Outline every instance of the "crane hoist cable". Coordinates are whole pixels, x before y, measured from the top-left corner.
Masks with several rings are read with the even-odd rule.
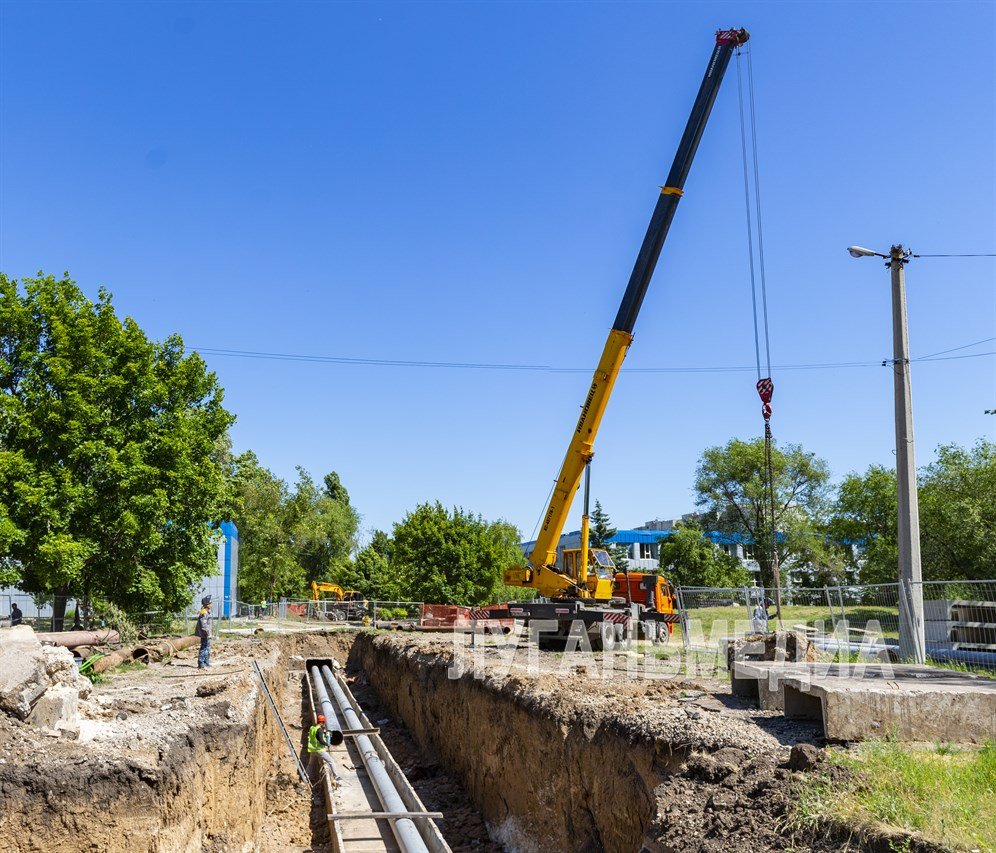
[[[771,421],[774,385],[771,375],[770,336],[768,314],[757,143],[754,86],[750,42],[736,49],[740,125],[751,294],[757,382],[755,388],[761,400],[764,425],[764,517],[765,535],[769,538],[777,620],[781,622],[780,576],[777,545],[777,515],[772,454],[773,440]],[[745,112],[743,75],[741,53],[746,53],[748,107]],[[766,375],[762,375],[761,341],[763,335]],[[748,112],[751,141],[749,161],[747,139],[747,116]],[[756,225],[757,250],[755,271],[754,221]],[[760,323],[758,300],[758,282],[760,286]],[[753,204],[751,194],[751,173],[753,173]]]

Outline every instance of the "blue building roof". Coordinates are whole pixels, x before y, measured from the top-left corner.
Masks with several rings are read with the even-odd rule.
[[[628,530],[617,530],[616,534],[608,540],[612,543],[626,545],[641,543],[652,544],[674,536],[677,531],[673,529],[669,530],[642,530],[630,529]],[[731,545],[754,544],[753,537],[745,534],[713,530],[703,532],[703,536],[718,545]],[[521,543],[520,547],[527,550],[534,545],[535,541]],[[580,537],[580,530],[574,530],[563,535]],[[778,541],[784,541],[784,534],[778,532],[777,537]]]

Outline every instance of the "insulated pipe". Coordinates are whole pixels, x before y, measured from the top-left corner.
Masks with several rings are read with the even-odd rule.
[[[325,727],[329,735],[331,744],[336,746],[343,743],[344,738],[331,702],[317,665],[312,665],[311,670],[312,682],[318,697],[322,712],[326,721]]]
[[[373,744],[367,735],[357,735],[355,740],[370,778],[373,783],[385,812],[404,812],[410,810],[399,794]],[[412,818],[401,818],[391,821],[392,830],[404,853],[428,853],[428,849]],[[352,729],[362,729],[363,725],[337,681],[330,668],[326,665],[320,669],[347,724]]]

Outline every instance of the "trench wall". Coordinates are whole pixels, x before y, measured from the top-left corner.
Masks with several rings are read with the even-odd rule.
[[[60,851],[148,851],[152,853],[193,853],[208,849],[250,850],[265,814],[267,773],[273,749],[284,745],[254,674],[249,673],[250,691],[234,720],[228,720],[226,703],[217,703],[218,722],[198,725],[160,754],[158,766],[151,768],[127,761],[127,757],[101,757],[98,744],[87,759],[37,767],[28,754],[18,766],[7,765],[0,777],[0,829],[4,849],[18,853]],[[279,683],[276,670],[283,668],[274,655],[264,671],[271,686]]]
[[[360,633],[353,648],[350,663],[361,667],[384,705],[404,723],[421,748],[437,755],[450,774],[461,780],[498,840],[515,850],[604,851],[628,853],[638,849],[655,810],[654,788],[684,760],[684,753],[611,721],[599,723],[543,706],[523,681],[513,678],[501,681],[475,679],[471,673],[452,680],[448,675],[449,655],[419,651],[399,638]]]

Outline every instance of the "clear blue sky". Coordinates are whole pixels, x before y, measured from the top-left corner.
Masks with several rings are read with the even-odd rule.
[[[363,358],[594,367],[709,56],[716,27],[746,26],[752,34],[774,364],[873,361],[891,356],[888,274],[878,261],[849,259],[844,247],[856,243],[882,250],[899,241],[923,253],[996,251],[996,4],[984,3],[264,3],[3,3],[0,15],[0,269],[13,276],[68,270],[89,295],[101,285],[155,338],[179,331],[190,346]],[[589,379],[587,374],[314,364],[209,356],[238,420],[232,438],[280,475],[338,469],[368,528],[389,526],[419,501],[435,499],[514,522],[528,538],[561,459]],[[629,368],[752,365],[753,359],[735,72],[731,65],[636,330]],[[598,440],[593,490],[620,527],[690,511],[695,463],[703,447],[762,432],[752,373],[623,373]],[[890,370],[867,368],[776,372],[774,435],[827,457],[836,476],[895,459]],[[913,357],[996,336],[996,263],[991,259],[920,259],[907,271]],[[929,462],[939,442],[971,443],[996,431],[996,357],[918,363],[912,374],[919,462]],[[993,342],[958,354],[996,350]]]

